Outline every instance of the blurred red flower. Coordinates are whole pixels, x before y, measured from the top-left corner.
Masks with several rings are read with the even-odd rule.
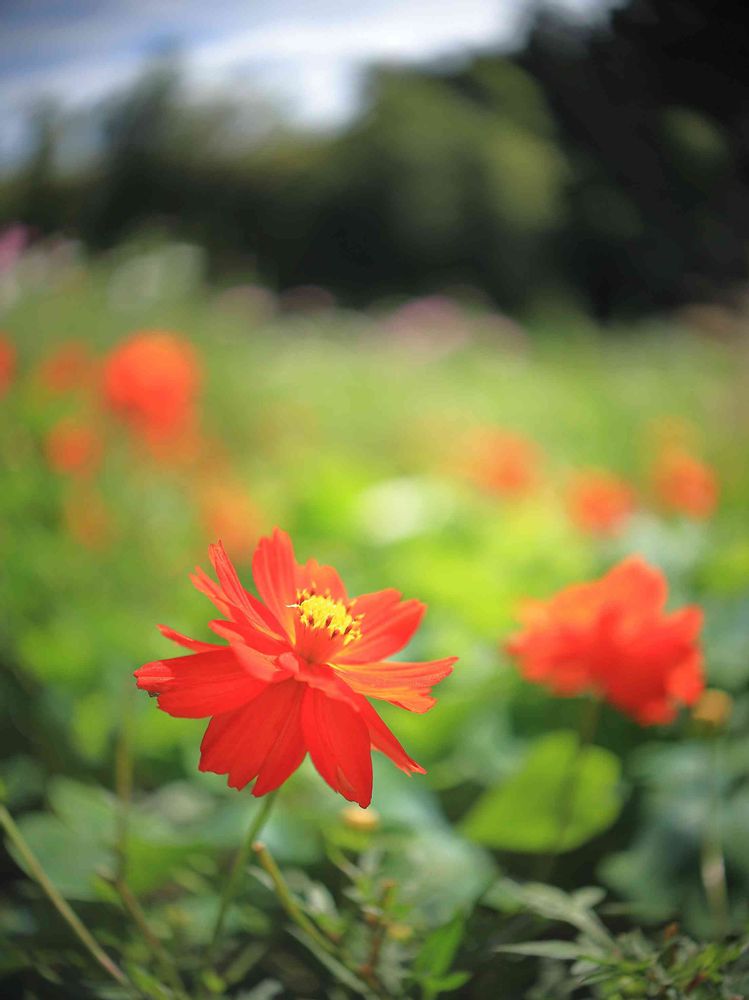
[[[65,498],[63,510],[65,527],[69,535],[79,544],[91,550],[100,550],[105,548],[111,543],[113,536],[113,524],[110,512],[100,495],[89,487],[78,487]]]
[[[595,535],[615,535],[623,529],[635,508],[635,495],[633,489],[622,479],[609,472],[594,469],[578,471],[567,488],[567,507],[570,518],[577,527],[584,532]]]
[[[50,467],[60,473],[83,475],[90,474],[100,463],[103,452],[103,440],[97,429],[81,418],[73,418],[68,417],[60,420],[49,432],[45,440],[45,451]]]
[[[176,334],[155,330],[136,333],[115,348],[106,359],[103,375],[103,389],[106,404],[133,428],[150,440],[163,440],[178,436],[186,429],[191,429],[194,423],[194,406],[201,379],[201,372],[197,356],[191,344]]]
[[[717,476],[711,467],[681,448],[668,448],[662,452],[653,470],[652,478],[654,490],[659,501],[667,510],[685,515],[695,519],[706,519],[712,516],[717,506],[719,493],[719,486]]]
[[[667,583],[663,574],[638,557],[629,557],[597,581],[567,587],[547,601],[528,601],[521,614],[524,629],[509,639],[507,650],[518,660],[525,679],[545,685],[558,695],[590,693],[602,697],[642,725],[666,723],[674,718],[679,704],[693,705],[704,690],[702,655],[698,638],[702,623],[702,611],[694,605],[666,614]]]
[[[139,687],[159,696],[159,708],[177,717],[212,717],[201,744],[200,770],[228,775],[228,785],[240,789],[256,778],[252,793],[258,797],[280,786],[300,765],[308,752],[325,782],[346,798],[366,808],[372,797],[372,747],[386,754],[403,772],[425,772],[409,757],[366,698],[378,698],[414,712],[425,712],[435,704],[429,689],[449,674],[456,657],[429,662],[389,662],[383,659],[401,649],[415,633],[426,607],[416,600],[401,601],[401,594],[391,589],[349,598],[336,570],[312,560],[298,565],[289,536],[276,528],[272,537],[261,538],[253,557],[253,575],[261,600],[250,595],[242,586],[221,544],[209,547],[218,585],[199,568],[193,578],[194,585],[213,601],[226,620],[212,621],[211,627],[228,645],[199,642],[162,627],[163,634],[193,653],[144,665],[135,672]]]
[[[95,362],[85,341],[71,340],[61,344],[40,363],[36,376],[38,381],[47,392],[55,395],[78,391],[90,387],[93,383],[95,371]]]
[[[474,431],[465,442],[465,467],[469,477],[481,488],[507,498],[518,498],[528,494],[538,487],[540,480],[541,453],[538,447],[534,442],[520,434],[495,428],[487,428]]]
[[[208,537],[220,538],[227,549],[236,558],[248,558],[261,534],[261,514],[244,488],[230,481],[214,481],[199,489],[198,499],[201,521]]]
[[[16,352],[13,342],[5,335],[0,332],[0,396],[4,395],[12,382],[16,368]]]

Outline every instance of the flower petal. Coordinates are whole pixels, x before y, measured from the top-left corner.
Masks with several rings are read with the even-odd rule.
[[[372,768],[369,730],[360,713],[341,700],[330,698],[318,688],[307,687],[302,708],[302,725],[306,744],[315,767],[327,783],[349,801],[355,801],[364,809],[370,804],[372,793]]]
[[[303,565],[297,565],[296,570],[295,581],[297,590],[312,590],[318,593],[329,592],[332,599],[344,602],[348,601],[347,591],[338,573],[332,566],[320,564],[314,559],[310,559]]]
[[[286,533],[276,528],[272,536],[261,538],[254,553],[252,567],[254,581],[261,598],[287,633],[293,635],[294,612],[292,606],[296,601],[296,577],[297,569],[291,540]]]
[[[228,786],[241,789],[258,776],[259,780],[253,794],[259,795],[278,787],[299,766],[306,752],[300,718],[305,687],[292,679],[268,687],[254,700],[244,707],[218,716],[210,721],[201,745],[200,770],[228,775]]]
[[[416,600],[399,601],[400,595],[393,599],[397,591],[382,591],[380,601],[370,600],[378,595],[365,595],[354,600],[352,610],[355,615],[362,614],[361,627],[361,638],[351,643],[343,652],[336,656],[336,663],[368,663],[383,659],[397,652],[407,644],[418,627],[427,606]]]
[[[252,675],[242,664],[228,647],[220,647],[213,650],[149,663],[135,671],[138,687],[159,696],[159,708],[176,717],[200,718],[235,709],[253,699],[267,686],[267,682]]]
[[[390,661],[361,664],[344,664],[339,669],[339,676],[357,693],[395,703],[411,711],[424,712],[433,706],[435,700],[429,696],[431,688],[450,674],[457,657],[451,657],[440,660],[420,662],[408,662]]]
[[[215,644],[192,639],[165,625],[159,625],[158,627],[161,633],[165,638],[169,639],[177,644],[196,652],[205,652],[220,648],[224,648]]]
[[[406,773],[426,773],[423,767],[410,758],[402,746],[375,710],[364,698],[362,700],[359,710],[363,720],[367,726],[372,746],[389,757],[394,764]]]

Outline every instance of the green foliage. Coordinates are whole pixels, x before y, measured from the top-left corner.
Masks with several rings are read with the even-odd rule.
[[[479,842],[498,849],[531,852],[561,852],[576,848],[611,825],[616,819],[621,808],[619,759],[614,754],[600,747],[589,746],[579,747],[576,734],[567,732],[550,733],[536,741],[518,772],[480,797],[465,819],[463,827],[466,834]]]
[[[108,263],[78,261],[40,287],[31,272],[19,271],[17,297],[2,321],[20,350],[19,376],[0,402],[0,559],[0,781],[5,802],[42,868],[144,997],[184,1000],[121,899],[122,875],[185,984],[185,996],[378,998],[602,996],[725,997],[741,995],[749,893],[747,768],[748,669],[745,432],[724,435],[726,413],[742,412],[746,379],[733,348],[678,338],[673,330],[652,329],[630,344],[594,342],[578,327],[567,337],[490,339],[490,314],[460,310],[466,336],[455,343],[400,341],[374,317],[342,312],[253,315],[199,281],[176,248],[152,243],[121,248]],[[200,488],[227,476],[239,483],[258,508],[259,531],[280,523],[291,531],[299,554],[337,565],[352,594],[392,586],[429,604],[424,624],[404,655],[417,660],[460,654],[454,674],[437,689],[438,704],[425,716],[377,704],[398,738],[429,773],[409,778],[376,753],[372,828],[358,827],[307,761],[286,785],[262,836],[306,922],[293,919],[257,862],[244,871],[211,967],[204,961],[226,872],[258,804],[196,768],[204,721],[167,718],[131,681],[134,667],[175,652],[153,627],[160,620],[199,638],[210,638],[211,609],[186,578],[213,538],[201,517]],[[517,623],[517,602],[589,578],[634,550],[667,569],[674,607],[695,601],[704,607],[708,679],[730,693],[734,715],[718,729],[683,718],[669,728],[644,730],[607,708],[593,741],[579,747],[580,701],[553,697],[523,681],[501,648]],[[112,534],[98,549],[73,538],[66,512],[78,484],[52,471],[45,460],[44,434],[74,400],[46,400],[33,374],[39,361],[73,331],[99,355],[133,328],[176,328],[193,341],[204,362],[203,413],[217,463],[190,475],[144,457],[112,422],[104,465],[91,484],[105,506]],[[89,958],[9,842],[2,873],[0,981],[8,995],[133,997]],[[688,417],[723,486],[720,510],[712,523],[688,523],[655,510],[648,492],[648,470],[662,416]],[[483,490],[460,472],[464,434],[487,424],[524,432],[543,449],[543,482],[532,496],[512,501]],[[642,508],[619,538],[592,541],[569,523],[562,496],[571,469],[610,467],[639,486]],[[556,887],[521,882],[552,853]],[[678,918],[685,931],[665,940],[660,922]],[[241,575],[250,586],[249,549],[236,555]],[[425,108],[440,101],[415,87],[412,100]],[[425,124],[459,162],[462,151]],[[143,274],[163,275],[145,295]],[[721,862],[725,865],[727,900],[721,900]],[[599,881],[615,894],[604,905]]]

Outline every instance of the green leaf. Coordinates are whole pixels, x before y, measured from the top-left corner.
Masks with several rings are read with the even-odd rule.
[[[618,758],[608,750],[593,746],[579,747],[576,734],[566,731],[557,731],[544,736],[532,748],[519,772],[498,787],[487,791],[474,806],[463,821],[462,828],[467,837],[494,848],[531,853],[559,852],[574,849],[609,827],[618,816],[621,806],[619,787],[621,769]]]
[[[432,977],[441,977],[448,971],[462,940],[465,929],[465,916],[461,913],[456,913],[451,920],[428,935],[420,951],[413,964],[413,970],[416,975],[427,974]]]
[[[589,957],[593,949],[585,948],[578,944],[569,941],[551,940],[545,940],[498,946],[493,950],[497,952],[563,960],[577,960],[584,957]]]
[[[482,898],[482,904],[506,910],[508,902],[534,913],[548,920],[564,922],[575,927],[605,949],[613,948],[613,941],[605,927],[591,908],[591,903],[600,901],[600,894],[593,888],[585,888],[569,894],[553,886],[540,883],[529,883],[522,885],[509,879],[500,879]]]

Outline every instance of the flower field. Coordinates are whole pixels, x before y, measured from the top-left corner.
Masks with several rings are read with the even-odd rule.
[[[537,315],[523,327],[482,305],[436,296],[355,313],[311,287],[278,298],[255,284],[217,288],[204,279],[196,250],[180,245],[124,249],[92,262],[64,244],[22,253],[0,276],[0,662],[1,758],[0,983],[7,997],[199,998],[496,997],[737,997],[749,994],[749,520],[749,353],[746,342],[671,320],[602,333],[582,317]]]

